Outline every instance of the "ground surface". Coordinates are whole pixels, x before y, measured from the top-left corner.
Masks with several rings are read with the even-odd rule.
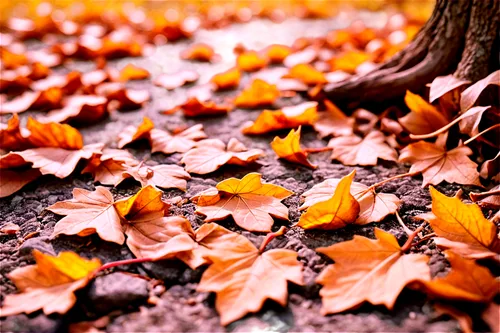
[[[337,231],[307,232],[294,228],[269,244],[270,248],[277,247],[295,250],[304,266],[306,287],[290,286],[290,300],[288,308],[284,309],[269,301],[261,312],[247,317],[224,328],[219,325],[213,295],[195,292],[203,269],[192,271],[180,261],[168,261],[123,267],[116,270],[163,280],[166,291],[160,286],[152,288],[151,283],[134,275],[115,273],[99,277],[85,290],[81,291],[80,301],[67,316],[20,315],[1,320],[2,331],[58,332],[67,330],[70,323],[92,320],[108,315],[110,319],[104,330],[115,332],[211,332],[286,331],[305,332],[309,331],[404,332],[447,332],[459,330],[456,322],[445,318],[437,318],[430,304],[417,292],[405,291],[398,301],[395,311],[390,312],[381,307],[365,306],[355,311],[324,317],[320,315],[319,286],[313,282],[319,272],[331,261],[317,254],[315,248],[351,239],[354,234],[372,237],[375,225],[396,235],[402,244],[406,239],[406,235],[393,216],[380,223],[347,228]],[[264,180],[284,186],[298,194],[284,201],[290,211],[290,223],[277,222],[275,226],[296,224],[300,215],[298,209],[301,193],[327,178],[342,177],[353,169],[330,161],[328,152],[313,155],[310,160],[320,166],[315,171],[277,160],[269,145],[275,134],[248,138],[238,131],[244,121],[256,118],[260,111],[236,110],[227,116],[214,119],[187,120],[180,114],[166,116],[158,113],[185,100],[187,87],[168,92],[145,81],[138,81],[128,85],[149,89],[153,96],[152,101],[141,110],[129,112],[116,112],[107,120],[81,129],[86,143],[102,142],[115,147],[117,135],[129,124],[137,125],[146,114],[158,128],[173,129],[181,125],[203,124],[209,138],[218,138],[226,142],[234,136],[250,147],[264,149],[267,155],[262,161],[264,165],[249,168],[225,167],[214,173],[201,177],[196,175],[189,181],[187,193],[174,190],[165,191],[165,197],[169,198],[180,195],[186,198],[228,177],[241,177],[252,171],[262,172]],[[104,262],[132,258],[132,253],[125,247],[103,242],[96,237],[60,237],[53,240],[49,238],[56,222],[61,218],[43,209],[56,202],[71,198],[72,188],[79,187],[89,189],[95,188],[90,176],[76,176],[62,180],[51,177],[44,177],[15,194],[0,200],[0,226],[11,221],[21,227],[20,236],[0,236],[1,295],[15,292],[15,288],[5,275],[17,267],[32,263],[31,250],[38,249],[49,253],[70,250],[88,257],[98,257]],[[348,22],[337,20],[300,21],[291,19],[280,25],[264,21],[258,21],[221,30],[199,32],[193,40],[160,47],[151,57],[136,59],[123,59],[112,64],[119,68],[130,62],[150,70],[154,77],[163,72],[174,73],[182,69],[194,69],[201,74],[200,83],[207,82],[212,75],[227,69],[235,63],[232,48],[239,42],[251,49],[259,49],[271,43],[291,44],[298,36],[323,36],[328,30],[345,26]],[[422,189],[420,178],[406,178],[383,185],[381,191],[395,194],[404,202],[399,213],[408,226],[415,228],[417,224],[411,217],[427,210],[430,200],[427,190]],[[179,59],[179,52],[195,41],[212,45],[224,58],[217,64],[190,63]],[[393,175],[408,171],[405,167],[387,163],[371,168],[357,168],[356,181],[369,185]],[[151,154],[148,145],[140,142],[128,148],[139,159],[145,159],[150,163],[178,163],[180,155]],[[431,256],[431,269],[435,275],[446,271],[446,263],[435,248],[424,246],[420,250]],[[186,215],[195,227],[202,225],[202,219],[194,215],[195,205],[188,203],[171,213]],[[320,147],[325,145],[311,129],[305,129],[302,144],[307,147]],[[138,191],[138,186],[131,182],[112,190],[116,197],[129,195]],[[383,22],[384,14],[371,14],[363,18],[372,25]],[[73,67],[82,71],[93,68],[92,64],[74,63]],[[438,187],[444,193],[451,194],[459,188],[449,185]],[[242,232],[259,245],[264,236]],[[299,96],[280,102],[277,106],[294,104],[300,101]],[[148,293],[158,295],[157,305],[147,304]],[[220,223],[225,227],[241,232],[229,219]],[[34,236],[22,243],[20,239],[33,232]],[[235,92],[224,95],[232,96]]]

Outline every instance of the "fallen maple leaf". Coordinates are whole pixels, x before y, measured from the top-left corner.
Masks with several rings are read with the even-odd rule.
[[[267,60],[254,51],[247,51],[238,55],[236,62],[237,62],[237,66],[241,71],[248,72],[254,72],[259,70],[263,68],[267,65]]]
[[[221,140],[215,139],[208,139],[197,142],[195,147],[184,154],[181,163],[185,164],[186,171],[190,173],[205,174],[215,171],[224,164],[240,165],[244,166],[256,161],[260,157],[265,155],[261,149],[252,149],[248,150],[241,142],[234,138],[231,138],[226,146]]]
[[[334,138],[329,141],[328,146],[333,148],[331,158],[340,162],[345,165],[376,165],[379,159],[390,161],[397,161],[397,152],[386,143],[386,137],[379,131],[372,131],[363,138],[356,135],[344,136]]]
[[[132,64],[127,64],[126,66],[121,69],[116,80],[126,82],[126,81],[135,80],[143,80],[149,78],[150,75],[148,71],[142,68],[136,66]]]
[[[244,108],[256,108],[258,107],[272,105],[280,95],[280,92],[277,87],[273,84],[269,84],[261,79],[256,79],[251,82],[250,86],[246,88],[238,95],[234,101],[234,103],[237,107]]]
[[[148,117],[144,117],[142,123],[136,127],[132,125],[126,127],[118,136],[119,141],[118,142],[118,148],[122,148],[128,144],[135,141],[148,138],[150,131],[154,128],[154,124]]]
[[[281,305],[286,306],[288,296],[287,281],[303,286],[302,265],[297,259],[297,252],[284,249],[273,249],[262,253],[248,240],[240,238],[238,243],[239,255],[226,257],[224,251],[210,252],[207,256],[212,263],[203,274],[197,290],[201,292],[216,292],[216,308],[220,315],[221,325],[226,325],[242,317],[249,312],[256,312],[261,309],[266,299],[272,299]]]
[[[466,259],[450,251],[445,251],[446,257],[451,265],[451,270],[446,276],[434,279],[430,281],[423,281],[424,289],[427,294],[434,298],[444,299],[458,301],[483,302],[490,302],[500,291],[500,280],[496,279],[490,272],[488,268],[476,264],[474,260]]]
[[[241,73],[238,68],[232,68],[225,72],[220,73],[213,76],[210,81],[215,84],[216,90],[227,90],[234,89],[238,88],[241,78]]]
[[[94,181],[106,185],[113,185],[118,182],[121,178],[122,173],[130,167],[140,163],[128,152],[124,150],[104,148],[101,154],[95,154],[82,171],[82,174],[86,173],[90,173],[94,176]]]
[[[323,285],[320,294],[323,304],[321,312],[324,314],[337,313],[357,307],[366,301],[374,305],[384,305],[390,310],[394,307],[397,297],[408,284],[415,281],[430,281],[430,270],[428,264],[429,257],[421,254],[405,254],[402,247],[398,243],[397,239],[391,234],[375,227],[376,240],[356,235],[352,240],[335,244],[328,247],[318,248],[317,251],[326,255],[334,260],[335,264],[327,267],[318,277],[316,282]]]
[[[481,177],[486,179],[490,179],[498,183],[500,183],[500,151],[499,151],[496,156],[492,159],[484,161],[480,169],[480,175]]]
[[[317,117],[317,102],[306,102],[293,106],[285,107],[280,110],[273,111],[269,110],[264,110],[254,122],[249,121],[243,125],[242,133],[249,135],[258,135],[267,133],[273,131],[284,129],[294,128],[303,125],[312,125]]]
[[[292,129],[287,136],[283,139],[275,137],[271,143],[271,147],[280,159],[282,158],[291,162],[301,164],[305,166],[314,169],[318,167],[312,164],[307,158],[308,154],[300,146],[300,142],[301,128],[300,125],[296,132]]]
[[[317,70],[312,66],[308,64],[298,64],[289,69],[289,73],[284,78],[290,78],[297,79],[309,86],[313,86],[321,84],[324,84],[328,82],[325,77],[323,73]]]
[[[496,225],[484,217],[479,207],[475,204],[468,204],[462,203],[457,197],[448,197],[438,191],[430,186],[430,192],[432,199],[432,214],[425,214],[421,216],[429,222],[433,230],[440,237],[434,238],[434,242],[439,246],[453,251],[467,258],[477,259],[498,257],[500,250],[500,240],[497,235],[498,231]]]
[[[461,96],[460,105],[462,111],[464,112],[468,110],[474,106],[478,100],[483,91],[490,85],[495,85],[500,86],[500,70],[497,70],[481,80],[478,81],[472,85],[462,92]]]
[[[106,187],[99,186],[93,191],[77,188],[73,189],[73,199],[58,202],[46,208],[48,210],[56,214],[66,216],[56,224],[52,237],[62,234],[69,235],[87,236],[92,234],[97,233],[101,239],[119,244],[123,244],[125,239],[122,228],[119,216],[114,207],[114,200],[110,191]]]
[[[187,49],[181,52],[181,58],[187,60],[191,60],[203,62],[210,62],[215,61],[221,57],[213,51],[215,50],[209,45],[202,43],[198,43],[192,45]]]
[[[211,188],[196,195],[192,198],[197,204],[196,213],[206,216],[205,222],[217,221],[225,219],[231,215],[236,223],[242,228],[250,231],[263,232],[270,232],[274,222],[273,217],[288,220],[288,208],[281,203],[281,201],[294,193],[280,186],[261,182],[261,175],[257,173],[249,173],[241,179],[231,178],[225,180],[217,184],[215,188]]]
[[[166,165],[146,166],[141,163],[135,166],[126,166],[120,177],[114,185],[117,185],[127,178],[132,178],[141,183],[141,186],[153,185],[164,189],[173,188],[177,188],[184,191],[186,190],[187,183],[186,179],[191,179],[190,175],[181,166],[175,165]]]
[[[498,110],[489,106],[477,106],[479,107],[474,107],[470,109],[459,117],[460,119],[459,124],[460,132],[468,135],[471,137],[478,135],[479,131],[479,127],[483,118],[484,114],[489,114],[493,115],[496,111],[496,115],[500,115]]]
[[[412,134],[418,135],[431,133],[447,125],[448,121],[445,116],[436,109],[433,105],[428,103],[420,96],[407,91],[405,98],[405,103],[411,111],[409,114],[399,119],[399,122]]]
[[[459,109],[460,97],[461,92],[469,86],[471,82],[467,80],[462,80],[455,77],[454,75],[450,74],[451,75],[437,77],[433,80],[430,86],[429,97],[429,101],[432,103],[439,99],[439,103],[443,108],[445,110],[451,110],[453,111]]]
[[[79,131],[69,125],[54,123],[42,123],[29,117],[26,127],[29,132],[29,136],[27,138],[31,145],[35,147],[50,147],[74,150],[83,148],[83,138]]]
[[[26,185],[41,176],[40,171],[36,169],[20,170],[16,170],[0,169],[1,176],[0,179],[0,198],[6,197],[18,191]]]
[[[62,252],[56,257],[44,254],[34,249],[33,254],[36,261],[36,265],[31,265],[15,269],[8,276],[14,283],[20,292],[19,294],[6,295],[2,308],[0,310],[0,316],[4,317],[21,313],[25,313],[29,314],[41,309],[47,315],[54,313],[64,314],[73,306],[76,301],[75,291],[86,286],[91,279],[94,272],[102,266],[98,259],[87,260],[72,252]]]
[[[152,129],[150,132],[150,141],[152,148],[152,152],[161,152],[165,154],[180,153],[186,152],[194,147],[197,141],[207,138],[207,136],[203,130],[203,124],[197,124],[182,131],[174,134],[169,133],[169,132],[157,129]]]
[[[353,134],[354,119],[345,115],[338,107],[329,101],[325,99],[324,103],[326,107],[326,112],[320,112],[318,120],[314,124],[314,129],[318,132],[320,137],[323,138],[331,135],[336,136],[349,136]]]
[[[488,191],[479,193],[474,192],[470,192],[469,195],[472,201],[479,204],[482,207],[486,207],[496,209],[500,209],[500,185],[497,185]]]
[[[66,99],[64,108],[50,111],[46,116],[39,118],[39,121],[46,123],[47,122],[53,122],[57,123],[66,122],[72,122],[80,124],[93,124],[105,118],[108,114],[108,99],[102,96],[90,95],[74,95]]]
[[[32,110],[51,109],[59,107],[62,100],[62,93],[61,89],[57,88],[50,88],[44,91],[26,92],[20,96],[15,98],[10,101],[1,103],[0,106],[0,114],[13,113],[19,113],[24,112],[28,110]]]
[[[26,138],[30,135],[30,131],[26,129],[20,127],[20,123],[19,118],[17,114],[13,114],[13,116],[8,120],[6,124],[0,122],[0,149],[11,150],[20,150],[25,149],[30,147],[30,143]]]
[[[225,115],[231,111],[232,107],[229,105],[225,105],[223,104],[219,105],[212,101],[201,101],[194,97],[189,97],[186,102],[173,108],[169,110],[164,111],[161,113],[167,114],[171,114],[176,112],[182,110],[185,117],[211,116]]]
[[[466,146],[460,146],[449,151],[436,144],[421,141],[409,145],[402,150],[398,162],[411,163],[410,173],[416,173],[421,172],[423,176],[423,187],[430,184],[437,185],[444,181],[452,183],[464,184],[482,186],[479,180],[479,174],[477,170],[477,164],[470,160],[467,156],[473,153],[471,149]]]
[[[297,224],[300,227],[304,229],[326,229],[326,230],[343,228],[344,227],[355,222],[360,210],[360,206],[354,196],[350,193],[352,181],[355,175],[355,170],[343,178],[339,181],[332,197],[325,201],[320,201],[312,204],[305,213],[302,214]]]
[[[120,217],[126,221],[132,221],[138,217],[157,216],[161,217],[166,215],[168,212],[169,204],[162,200],[162,194],[164,193],[153,186],[149,185],[144,187],[134,195],[117,201],[113,204]]]
[[[375,189],[371,189],[367,186],[358,182],[353,182],[350,188],[350,192],[359,204],[360,208],[359,214],[354,223],[360,225],[375,222],[380,222],[387,216],[396,212],[402,203],[396,195],[387,193],[376,193]],[[338,178],[331,178],[313,186],[311,189],[303,193],[304,202],[299,209],[304,210],[317,203],[327,201],[333,196],[340,181]]]
[[[265,52],[269,62],[272,64],[280,64],[292,53],[292,49],[289,47],[284,45],[276,44],[272,44],[266,48]]]

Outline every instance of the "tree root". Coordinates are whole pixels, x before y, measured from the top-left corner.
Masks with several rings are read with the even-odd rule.
[[[346,80],[328,85],[324,89],[327,97],[337,103],[354,102],[381,102],[402,96],[408,90],[418,92],[436,77],[442,75],[446,75],[454,71],[458,78],[476,81],[486,76],[494,70],[491,66],[492,52],[495,42],[499,25],[498,10],[499,0],[458,0],[454,1],[438,0],[431,17],[409,45],[393,57],[370,72],[360,76],[354,76]]]

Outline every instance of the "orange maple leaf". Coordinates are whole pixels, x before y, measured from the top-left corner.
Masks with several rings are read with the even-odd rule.
[[[300,141],[301,129],[300,125],[296,132],[292,129],[287,136],[283,139],[276,137],[274,139],[271,143],[271,147],[280,159],[282,158],[291,162],[300,164],[316,170],[317,166],[312,164],[307,158],[308,154],[300,146]]]

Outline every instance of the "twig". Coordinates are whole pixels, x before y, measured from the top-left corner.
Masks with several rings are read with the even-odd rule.
[[[423,224],[410,234],[407,240],[403,246],[401,247],[401,251],[404,252],[408,251],[412,247],[412,243],[413,241],[420,231],[422,231],[425,226],[425,223],[423,223]]]
[[[409,236],[413,233],[404,223],[398,212],[396,210],[396,216],[397,220],[402,227],[406,234]]]
[[[265,250],[266,246],[275,238],[284,234],[286,230],[286,228],[287,227],[283,226],[276,232],[272,233],[268,233],[263,241],[260,246],[259,251],[261,253]]]
[[[465,146],[476,139],[489,131],[500,127],[500,123],[495,125],[494,125],[486,129],[481,132],[470,138],[466,141],[464,143]]]
[[[333,150],[333,147],[321,147],[317,148],[306,148],[305,147],[304,152],[309,153],[317,153],[322,152],[329,151]]]
[[[422,243],[423,242],[428,240],[437,236],[435,233],[430,233],[432,234],[429,234],[423,237],[418,241],[411,246],[414,247]]]

